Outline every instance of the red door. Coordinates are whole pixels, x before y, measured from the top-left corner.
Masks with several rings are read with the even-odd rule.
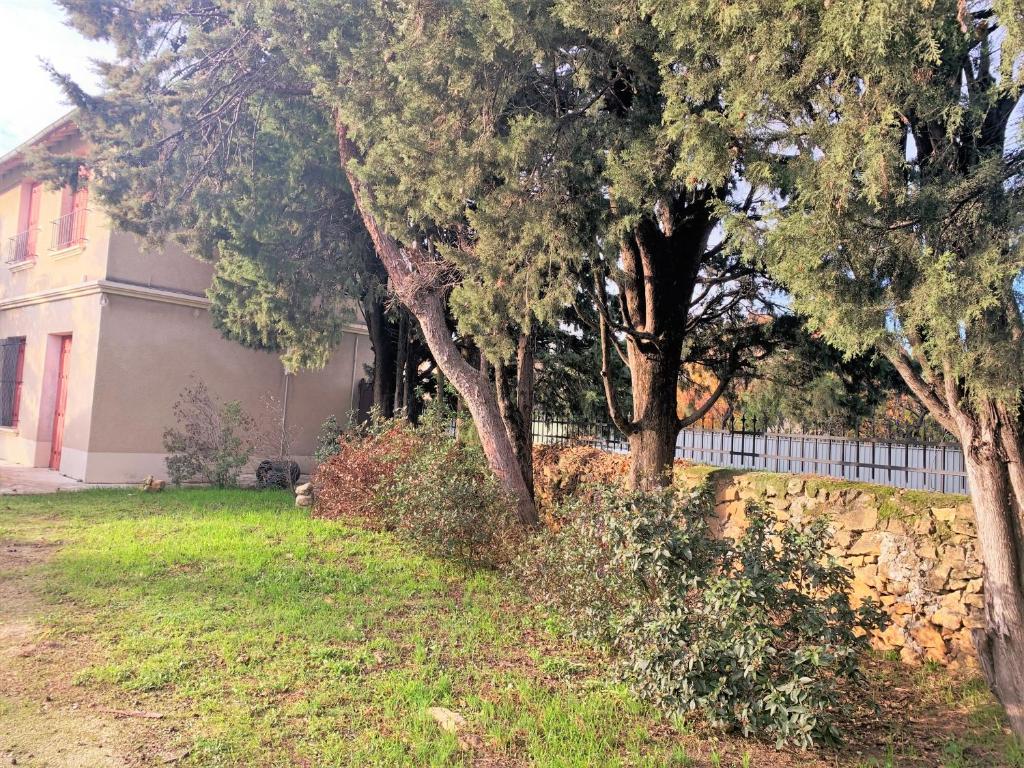
[[[62,336],[61,340],[56,397],[50,460],[49,467],[55,470],[59,470],[60,466],[68,389],[68,373],[72,336]]]

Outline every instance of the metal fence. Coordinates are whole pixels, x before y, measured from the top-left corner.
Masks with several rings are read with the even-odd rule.
[[[677,438],[675,458],[720,467],[818,475],[909,489],[961,494],[967,494],[967,482],[961,450],[956,443],[886,436],[848,437],[756,430],[756,424],[732,420],[726,422],[682,430]],[[533,437],[536,444],[582,444],[616,452],[628,452],[628,443],[613,425],[543,417],[533,423]]]

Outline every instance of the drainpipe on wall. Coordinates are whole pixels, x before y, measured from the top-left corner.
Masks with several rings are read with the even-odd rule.
[[[287,427],[287,417],[289,400],[290,382],[292,374],[286,370],[284,378],[284,390],[282,408],[279,458],[283,459],[285,455]]]

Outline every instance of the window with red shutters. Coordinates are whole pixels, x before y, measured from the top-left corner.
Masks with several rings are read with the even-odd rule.
[[[0,427],[7,427],[14,428],[18,426],[26,341],[24,337],[9,337],[0,339]]]

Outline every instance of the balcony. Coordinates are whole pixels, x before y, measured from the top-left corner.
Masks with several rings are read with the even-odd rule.
[[[58,252],[84,245],[85,241],[85,228],[88,209],[82,208],[55,219],[51,224],[51,241],[50,252]]]
[[[4,256],[4,263],[11,266],[33,262],[36,258],[36,244],[38,229],[30,229],[9,238]]]

